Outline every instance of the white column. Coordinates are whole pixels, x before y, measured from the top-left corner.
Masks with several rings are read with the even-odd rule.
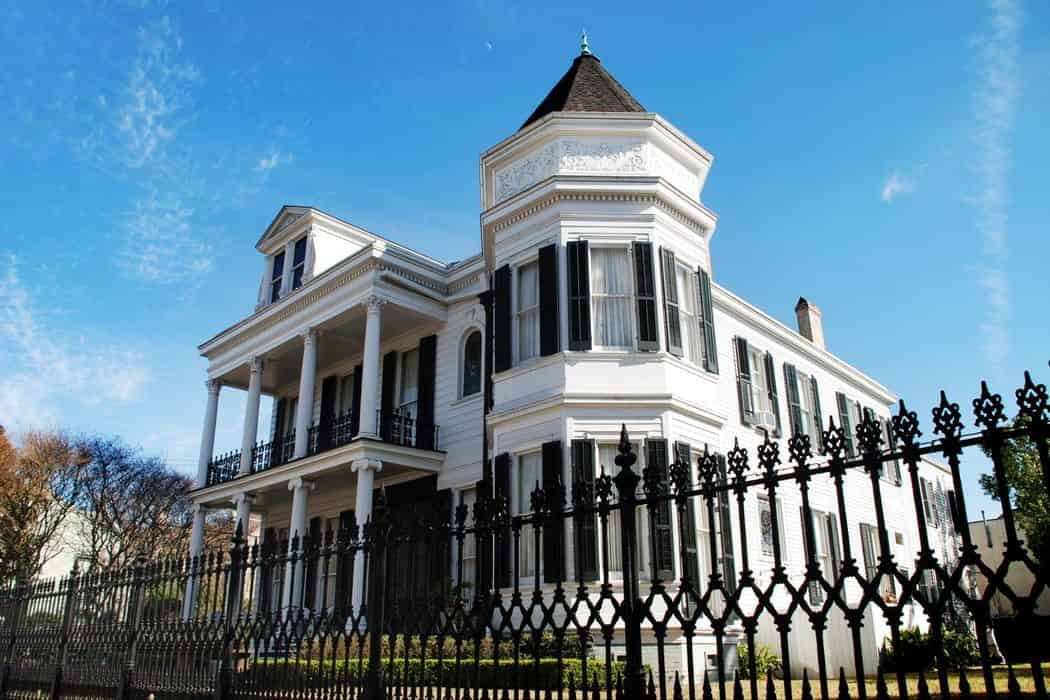
[[[255,496],[245,492],[234,495],[233,499],[236,509],[236,513],[235,526],[240,523],[242,536],[247,543],[249,532],[249,526],[251,507],[255,500]]]
[[[382,469],[382,461],[375,459],[361,459],[351,462],[351,470],[357,474],[356,487],[355,514],[357,525],[362,529],[371,517],[375,474]],[[364,573],[365,565],[364,554],[361,550],[355,554],[355,564],[353,572],[352,591],[352,610],[354,614],[358,614],[364,601],[365,585]]]
[[[317,332],[313,329],[307,329],[302,335],[304,343],[301,369],[297,410],[295,421],[295,438],[293,458],[298,459],[306,456],[308,445],[308,433],[312,417],[317,358]]]
[[[308,494],[314,487],[314,483],[300,478],[292,479],[288,484],[288,488],[292,493],[292,506],[289,530],[289,555],[290,559],[286,567],[282,606],[285,611],[289,611],[293,606],[297,606],[302,598],[303,574],[302,561],[294,561],[290,558],[297,554],[295,547],[297,536],[299,541],[301,552],[303,539],[308,536],[307,525],[307,508]]]
[[[260,405],[263,362],[261,358],[253,357],[249,360],[249,384],[242,438],[241,453],[241,459],[239,475],[250,474],[253,458],[253,451],[257,438]]]
[[[363,372],[359,424],[359,431],[361,435],[374,436],[378,435],[377,424],[379,366],[381,339],[381,308],[386,300],[374,295],[368,298],[367,303],[366,319],[362,371]]]
[[[222,385],[218,380],[207,380],[205,384],[208,394],[205,416],[200,448],[196,487],[204,487],[207,482],[207,470],[213,454],[217,419],[219,393]]]
[[[191,566],[196,566],[194,559],[202,553],[204,545],[204,534],[206,509],[199,504],[193,504],[193,521],[191,533],[189,554]],[[199,584],[198,577],[195,571],[189,575],[184,596],[183,619],[189,620],[192,614]]]

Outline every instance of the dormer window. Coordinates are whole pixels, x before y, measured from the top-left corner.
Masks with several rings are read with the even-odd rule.
[[[307,238],[303,237],[295,242],[293,252],[292,277],[292,290],[300,288],[303,283],[307,245]]]
[[[273,256],[273,261],[270,290],[270,303],[276,302],[280,297],[281,290],[282,286],[285,256],[283,251]]]

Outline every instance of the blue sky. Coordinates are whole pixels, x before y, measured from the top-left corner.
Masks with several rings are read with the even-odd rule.
[[[703,199],[721,218],[712,247],[715,279],[790,325],[800,293],[822,307],[829,348],[906,398],[925,417],[942,387],[967,410],[982,376],[1010,398],[1026,367],[1049,379],[1046,269],[1050,140],[1050,11],[1043,2],[800,3],[730,8],[698,1],[680,6],[471,0],[410,5],[331,2],[296,11],[287,3],[256,2],[248,14],[216,0],[196,3],[133,1],[38,3],[0,3],[0,311],[0,422],[15,432],[34,426],[118,434],[190,472],[195,466],[205,394],[197,344],[252,311],[262,263],[252,245],[283,203],[310,204],[443,259],[462,258],[479,250],[477,162],[480,152],[513,132],[566,69],[586,26],[594,53],[648,109],[661,113],[716,156]],[[226,391],[220,409],[219,449],[239,444],[241,392]]]

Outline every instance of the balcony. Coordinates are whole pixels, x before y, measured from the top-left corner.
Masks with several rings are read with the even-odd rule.
[[[431,427],[420,426],[419,422],[410,411],[396,409],[387,413],[377,412],[377,422],[380,427],[379,439],[383,442],[395,445],[435,451],[439,450],[438,441],[439,427],[435,425]],[[358,438],[358,423],[351,410],[325,421],[319,421],[309,428],[306,454],[303,459],[327,452],[346,445]],[[295,432],[291,431],[268,442],[260,442],[252,449],[251,474],[258,473],[296,461],[294,457]],[[241,450],[216,456],[208,465],[206,486],[212,486],[238,479],[241,461]]]

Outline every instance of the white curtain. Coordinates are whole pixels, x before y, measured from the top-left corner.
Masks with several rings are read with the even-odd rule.
[[[621,537],[621,512],[615,509],[610,511],[608,518],[608,548],[609,560],[607,565],[608,571],[623,572],[623,561]],[[638,505],[635,512],[636,531],[638,544],[638,554],[639,572],[645,579],[648,575],[649,543],[649,521],[647,507]],[[620,470],[613,460],[618,453],[617,444],[599,445],[599,464],[603,466],[607,475],[613,476]],[[639,460],[632,468],[636,473],[640,473],[643,467],[640,453]],[[618,493],[614,486],[611,502],[615,504],[618,500]],[[634,448],[637,454],[637,444]]]
[[[519,267],[518,282],[518,337],[519,347],[518,358],[519,362],[535,357],[539,354],[539,319],[538,296],[538,266],[535,262]]]
[[[627,248],[605,248],[595,247],[590,252],[591,269],[590,273],[592,312],[594,327],[594,343],[600,347],[629,348],[633,345],[631,327],[631,266]]]
[[[518,457],[518,514],[527,514],[532,511],[531,496],[540,479],[541,473],[541,453],[529,453]],[[533,525],[522,526],[519,544],[519,577],[533,576],[535,572],[536,557]]]
[[[679,303],[680,322],[686,346],[685,350],[690,361],[697,365],[703,365],[703,347],[696,310],[698,294],[696,279],[696,274],[682,266],[678,266],[676,270],[677,288]]]

